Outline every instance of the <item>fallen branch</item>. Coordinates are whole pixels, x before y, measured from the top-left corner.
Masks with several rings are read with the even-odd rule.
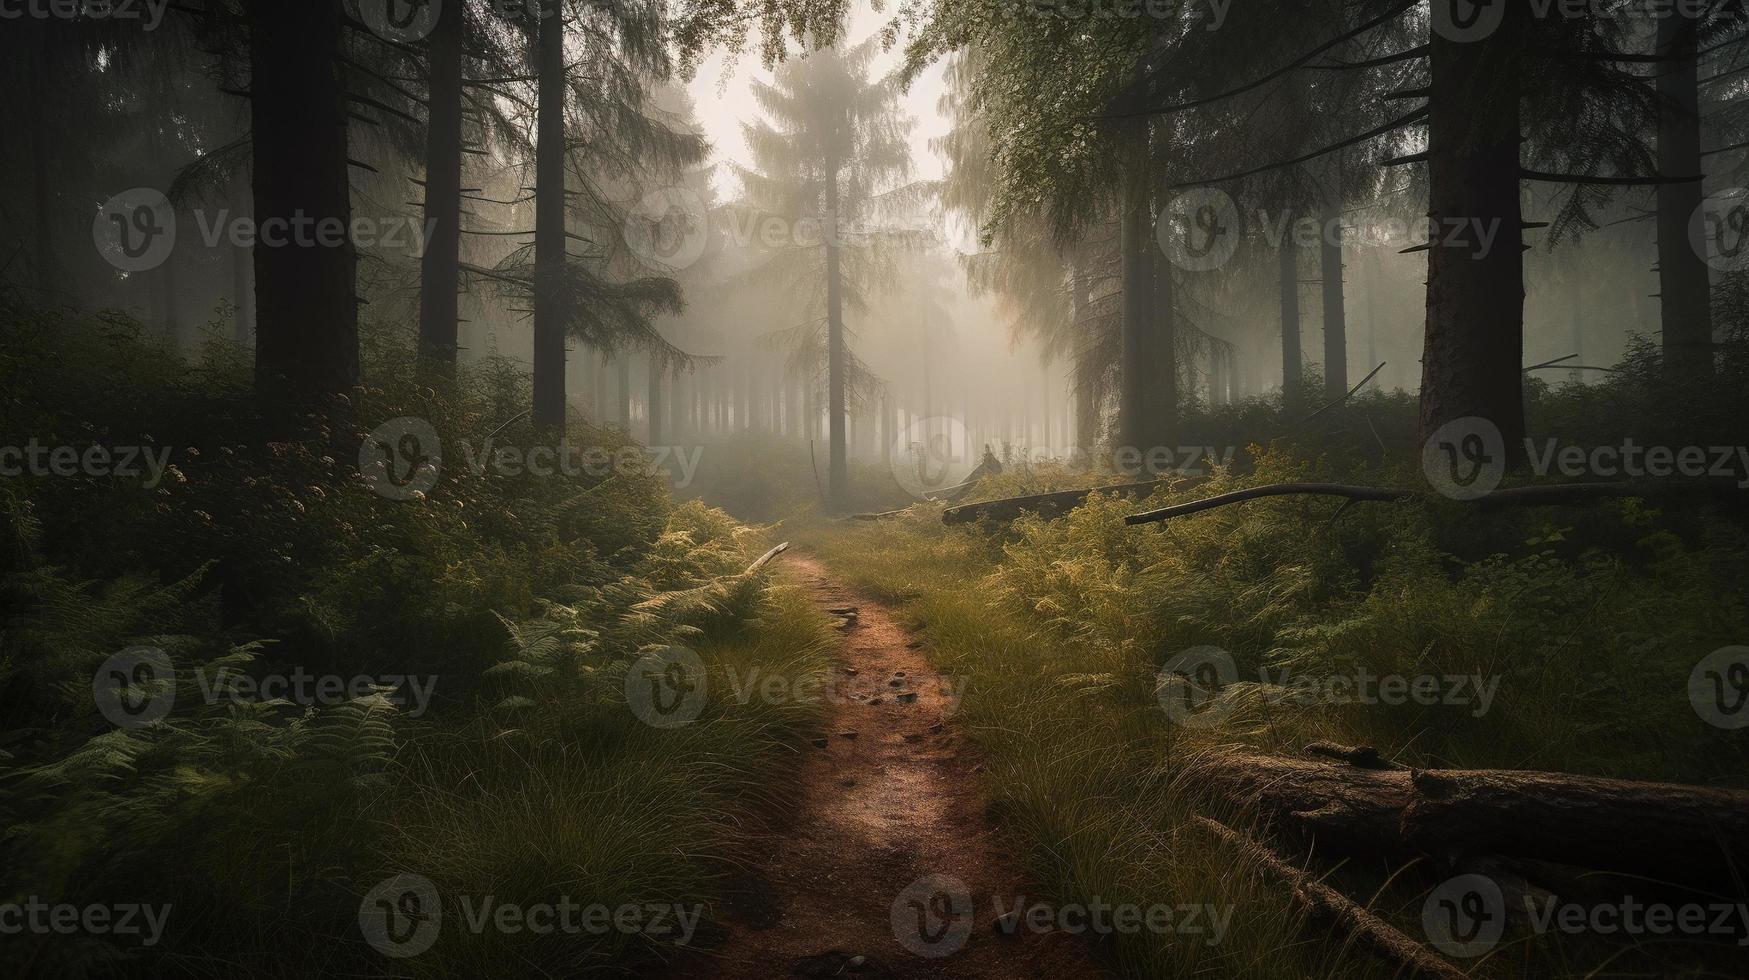
[[[1321,407],[1301,421],[1310,421],[1329,409],[1346,402],[1356,393],[1369,382],[1386,366],[1386,362],[1382,362],[1345,394]]]
[[[748,567],[742,575],[750,575],[755,574],[779,555],[787,550],[790,546],[788,541],[777,545],[770,549]]]
[[[943,523],[949,525],[972,523],[986,517],[1004,521],[1012,520],[1025,511],[1062,512],[1080,506],[1092,492],[1102,493],[1141,494],[1172,481],[1166,479],[1111,486],[1051,492],[972,503],[950,508],[943,513]]]
[[[861,521],[873,521],[887,519],[899,516],[905,513],[908,508],[874,513],[861,513],[849,515],[844,520]]]
[[[1160,522],[1240,502],[1276,496],[1315,495],[1341,497],[1351,501],[1394,502],[1411,499],[1449,499],[1429,491],[1321,483],[1282,483],[1249,488],[1129,516],[1125,524],[1134,525]],[[1644,497],[1673,492],[1718,492],[1727,488],[1719,484],[1668,481],[1663,483],[1572,483],[1514,487],[1494,491],[1466,502],[1482,505],[1557,505],[1599,498]]]
[[[1290,864],[1264,845],[1219,822],[1203,816],[1193,816],[1193,822],[1226,843],[1241,851],[1288,883],[1293,895],[1313,914],[1340,924],[1374,952],[1408,969],[1411,974],[1450,980],[1468,980],[1468,974],[1438,956],[1426,947],[1336,890]]]
[[[1288,495],[1318,495],[1344,497],[1351,500],[1393,502],[1419,495],[1417,491],[1323,483],[1284,483],[1248,488],[1215,496],[1129,516],[1124,521],[1129,525],[1159,522],[1249,500]]]

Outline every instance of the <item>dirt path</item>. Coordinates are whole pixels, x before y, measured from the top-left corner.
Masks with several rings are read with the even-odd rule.
[[[1061,933],[997,932],[997,905],[1008,908],[1027,893],[1018,862],[998,843],[976,790],[976,752],[952,721],[953,685],[938,676],[912,637],[881,606],[834,583],[818,560],[792,552],[781,560],[827,611],[855,607],[841,631],[838,696],[828,698],[824,746],[803,757],[792,788],[793,808],[758,855],[725,914],[723,940],[679,967],[676,977],[770,978],[851,976],[870,978],[1097,978],[1083,940]]]

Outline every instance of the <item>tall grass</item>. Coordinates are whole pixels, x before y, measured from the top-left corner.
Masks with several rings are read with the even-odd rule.
[[[1195,902],[1235,908],[1231,936],[1218,946],[1147,932],[1104,939],[1103,952],[1126,977],[1386,975],[1392,971],[1309,922],[1276,881],[1185,821],[1193,810],[1247,824],[1184,780],[1188,760],[1233,746],[1292,751],[1316,737],[1376,746],[1404,764],[1530,768],[1744,786],[1749,740],[1702,723],[1686,698],[1688,674],[1704,654],[1749,635],[1749,608],[1739,587],[1749,548],[1738,523],[1699,511],[1664,512],[1638,501],[1487,515],[1461,505],[1358,505],[1335,517],[1338,502],[1301,499],[1262,500],[1151,526],[1125,527],[1125,514],[1254,483],[1317,478],[1411,486],[1412,472],[1304,458],[1286,444],[1255,450],[1253,471],[1135,501],[1099,496],[1057,521],[1026,517],[1010,526],[941,527],[938,508],[920,506],[896,521],[815,526],[796,534],[839,574],[900,606],[942,671],[966,681],[960,717],[987,757],[986,792],[1042,888],[1058,901]],[[1281,679],[1354,675],[1364,669],[1375,675],[1477,675],[1497,685],[1491,705],[1358,704],[1292,695]],[[1546,939],[1502,947],[1482,968],[1483,975],[1581,975],[1607,961],[1612,969],[1700,969],[1731,954],[1646,945],[1626,957],[1576,941]],[[1202,728],[1175,724],[1160,701],[1160,669],[1176,652],[1218,645],[1237,661],[1241,682],[1222,689],[1219,722]],[[1447,871],[1428,863],[1389,883],[1369,868],[1341,868],[1338,883],[1418,936],[1421,898]],[[1061,479],[1038,471],[979,487],[982,499]]]

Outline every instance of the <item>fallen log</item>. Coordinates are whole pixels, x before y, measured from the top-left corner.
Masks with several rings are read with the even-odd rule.
[[[1341,497],[1351,502],[1395,502],[1412,499],[1442,500],[1449,499],[1431,491],[1325,483],[1282,483],[1248,488],[1129,516],[1125,524],[1134,525],[1160,522],[1250,500],[1279,496],[1308,495]],[[1497,490],[1465,502],[1483,506],[1516,505],[1555,505],[1585,501],[1597,498],[1645,497],[1674,492],[1720,493],[1727,489],[1721,484],[1669,481],[1664,483],[1571,483],[1515,487]]]
[[[1272,827],[1327,849],[1352,854],[1451,857],[1498,855],[1632,874],[1681,885],[1739,890],[1749,878],[1749,792],[1533,771],[1384,769],[1251,753],[1224,753],[1206,757],[1186,768],[1186,782],[1232,803],[1254,808]]]
[[[1406,968],[1411,974],[1449,980],[1467,980],[1469,975],[1336,890],[1290,864],[1264,845],[1210,818],[1198,816],[1192,818],[1197,825],[1233,847],[1240,850],[1288,884],[1293,894],[1311,913],[1346,929],[1374,952]]]
[[[1146,494],[1155,488],[1171,483],[1170,478],[1111,486],[1050,492],[972,503],[949,508],[943,513],[942,522],[948,525],[971,523],[987,518],[1008,522],[1028,511],[1044,513],[1061,513],[1082,505],[1091,493]]]

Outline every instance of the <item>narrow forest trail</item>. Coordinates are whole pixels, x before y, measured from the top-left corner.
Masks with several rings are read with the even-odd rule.
[[[816,559],[791,552],[782,559],[824,610],[856,609],[842,629],[833,694],[826,699],[825,743],[802,758],[791,783],[779,790],[792,804],[760,843],[719,924],[726,928],[720,942],[677,965],[674,976],[684,978],[872,977],[909,978],[1097,978],[1086,942],[1061,932],[999,934],[995,919],[1028,892],[1017,860],[998,840],[976,787],[977,752],[955,725],[952,708],[958,688],[937,673],[915,639],[881,605],[838,585]]]

